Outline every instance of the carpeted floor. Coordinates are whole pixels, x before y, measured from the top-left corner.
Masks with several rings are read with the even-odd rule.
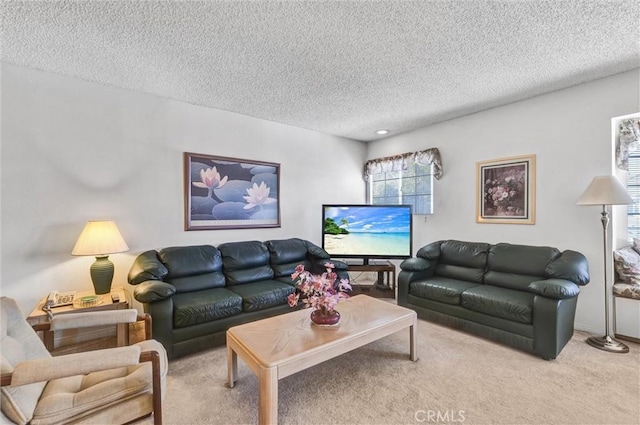
[[[452,329],[420,320],[418,326],[418,362],[410,362],[408,355],[408,331],[401,332],[281,380],[279,390],[279,423],[284,424],[431,424],[436,423],[497,424],[640,424],[640,346],[631,342],[629,354],[611,354],[592,348],[584,342],[588,334],[577,332],[556,360],[550,361]],[[239,380],[233,389],[226,386],[226,348],[220,347],[170,362],[167,391],[163,411],[166,424],[257,424],[258,383],[255,377],[239,358]]]

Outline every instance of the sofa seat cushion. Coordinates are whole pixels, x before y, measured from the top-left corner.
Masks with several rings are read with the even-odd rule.
[[[449,304],[460,305],[460,296],[464,291],[473,287],[478,286],[478,284],[470,282],[439,276],[435,276],[428,279],[416,281],[410,283],[409,293],[415,296]]]
[[[240,285],[233,286],[228,289],[242,298],[242,307],[245,312],[252,311],[257,311],[284,304],[287,304],[287,296],[295,292],[295,287],[279,281],[271,280],[266,280]]]
[[[533,302],[535,295],[530,293],[487,285],[479,285],[464,291],[461,295],[461,305],[466,308],[473,311],[522,323],[532,323]]]
[[[206,290],[177,294],[173,296],[174,312],[174,327],[180,328],[208,322],[224,318],[238,314],[242,312],[242,297],[224,288],[216,288]]]

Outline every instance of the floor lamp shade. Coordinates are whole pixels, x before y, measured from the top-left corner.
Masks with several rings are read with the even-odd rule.
[[[627,205],[633,203],[625,188],[616,177],[612,176],[595,176],[590,184],[579,199],[576,205]]]
[[[609,222],[609,214],[607,210],[607,205],[627,205],[633,203],[625,188],[618,180],[615,176],[610,175],[608,176],[599,176],[595,177],[579,199],[577,205],[602,205],[601,219],[603,234],[604,264],[605,318],[605,335],[600,337],[592,336],[587,339],[587,343],[592,346],[605,351],[621,353],[625,353],[629,351],[628,347],[612,338],[609,333],[609,292],[607,270],[608,251],[607,246],[607,229]]]
[[[83,229],[72,251],[72,255],[85,256],[95,256],[96,260],[92,265],[90,269],[90,273],[94,288],[96,294],[105,294],[110,292],[114,271],[114,265],[108,258],[109,254],[124,252],[130,250],[123,238],[115,222],[111,221],[89,221]]]

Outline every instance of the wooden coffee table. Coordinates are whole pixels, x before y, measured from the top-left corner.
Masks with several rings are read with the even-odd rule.
[[[239,355],[259,379],[259,424],[276,424],[278,409],[278,380],[350,351],[409,327],[409,348],[411,360],[417,361],[417,334],[416,330],[417,318],[415,311],[364,295],[357,295],[338,305],[337,309],[341,314],[341,323],[336,327],[329,328],[312,325],[310,318],[310,310],[305,309],[233,327],[228,330],[226,336],[228,376],[228,386],[233,387],[237,377],[237,358]]]

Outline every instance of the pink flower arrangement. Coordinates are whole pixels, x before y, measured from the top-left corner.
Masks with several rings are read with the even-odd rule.
[[[350,296],[344,291],[350,291],[352,288],[347,279],[341,279],[336,287],[337,274],[333,270],[335,265],[328,262],[324,264],[326,271],[320,275],[315,275],[306,270],[302,264],[298,265],[295,271],[291,276],[292,279],[297,280],[296,285],[298,289],[295,293],[288,296],[288,304],[292,307],[296,307],[301,300],[305,307],[323,311],[325,313],[330,314],[338,303]]]

